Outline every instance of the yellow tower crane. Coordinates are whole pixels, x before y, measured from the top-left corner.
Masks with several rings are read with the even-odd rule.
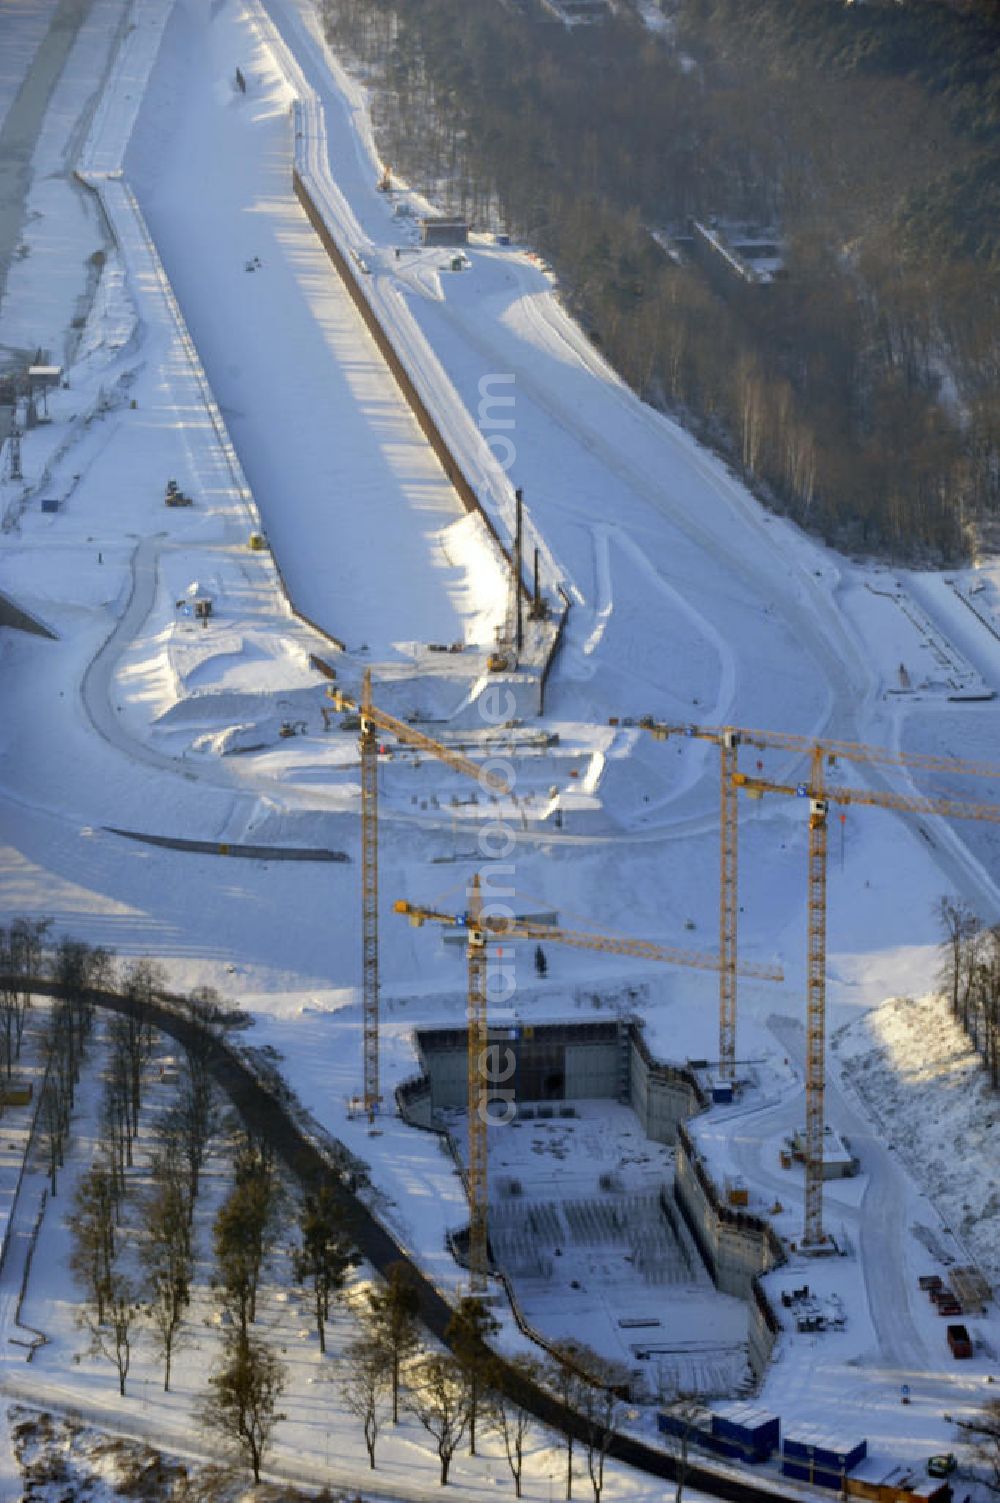
[[[1000,766],[927,754],[896,752],[842,740],[820,740],[790,733],[764,731],[730,726],[708,726],[664,723],[645,716],[638,724],[659,740],[681,737],[706,741],[718,746],[720,759],[720,892],[719,1051],[720,1075],[727,1080],[735,1077],[737,1006],[738,845],[738,797],[736,791],[739,747],[796,752],[809,756],[813,765],[841,760],[860,765],[883,765],[992,778],[1000,777]]]
[[[810,749],[810,771],[808,781],[788,785],[738,772],[733,773],[734,790],[741,789],[753,798],[772,792],[809,801],[807,889],[807,1021],[804,1246],[817,1247],[823,1243],[823,1172],[825,1063],[827,818],[829,803],[862,805],[904,812],[1000,823],[1000,805],[961,801],[948,798],[901,794],[828,785],[823,764],[836,761],[828,748],[838,743],[815,743]],[[987,764],[956,763],[934,758],[940,768],[997,777],[1000,770]],[[863,760],[904,762],[904,758],[878,753]],[[851,750],[864,753],[872,749],[858,747]]]
[[[467,1082],[470,1226],[469,1262],[472,1291],[483,1292],[488,1264],[488,1206],[487,1133],[491,1087],[486,991],[486,947],[489,940],[506,938],[553,942],[584,950],[615,954],[706,970],[719,970],[720,958],[707,952],[665,947],[654,942],[613,934],[567,930],[525,919],[491,915],[485,912],[479,875],[473,876],[467,912],[449,913],[397,900],[393,910],[407,917],[416,928],[429,921],[452,927],[463,927],[467,930],[468,1006]],[[748,964],[739,968],[742,975],[779,982],[784,976],[778,967]]]
[[[370,669],[365,671],[360,702],[352,699],[336,688],[327,691],[337,710],[358,710],[360,721],[361,840],[362,854],[362,1000],[363,1030],[363,1101],[370,1119],[374,1116],[380,1101],[379,1062],[379,1033],[380,1009],[378,902],[378,730],[390,735],[397,741],[437,759],[490,791],[505,792],[507,787],[499,771],[479,764],[436,741],[372,704]]]

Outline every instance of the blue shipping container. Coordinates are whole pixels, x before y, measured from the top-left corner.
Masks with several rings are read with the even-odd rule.
[[[737,1448],[736,1453],[751,1461],[764,1461],[778,1448],[780,1439],[780,1418],[765,1411],[746,1404],[734,1406],[723,1413],[713,1414],[712,1425],[714,1439],[730,1443]]]
[[[782,1473],[789,1477],[805,1481],[815,1486],[828,1488],[838,1492],[842,1488],[844,1473],[837,1471],[822,1470],[799,1458],[791,1459],[785,1456],[782,1463]]]
[[[786,1459],[802,1460],[816,1467],[840,1474],[851,1471],[867,1454],[867,1441],[862,1439],[852,1444],[844,1443],[841,1438],[829,1435],[817,1430],[803,1429],[795,1436],[786,1436],[783,1443],[783,1454]]]

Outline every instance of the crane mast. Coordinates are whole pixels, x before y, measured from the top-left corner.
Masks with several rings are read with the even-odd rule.
[[[359,702],[337,689],[327,690],[337,710],[358,710],[360,725],[359,745],[361,794],[362,937],[363,1099],[364,1108],[371,1122],[380,1105],[379,1053],[380,1004],[378,895],[379,897],[378,731],[384,731],[403,744],[430,755],[469,778],[494,791],[505,791],[502,772],[485,768],[373,705],[370,670],[366,669]]]
[[[738,861],[738,795],[733,780],[737,767],[739,738],[736,732],[727,730],[719,741],[720,763],[720,940],[719,993],[719,1052],[720,1074],[723,1079],[733,1080],[735,1076],[737,985]]]
[[[825,1084],[826,928],[827,824],[828,805],[823,795],[823,771],[822,754],[815,750],[812,759],[812,782],[808,831],[807,918],[807,970],[806,977],[807,1025],[805,1157],[805,1202],[804,1241],[807,1246],[819,1246],[823,1241],[823,1179],[825,1116],[824,1108]]]
[[[366,672],[360,709],[361,842],[362,850],[362,1004],[363,1026],[363,1103],[371,1122],[380,1104],[379,1055],[380,990],[379,985],[378,890],[378,752],[376,732],[371,713],[371,694],[370,673]]]
[[[469,1259],[472,1293],[477,1294],[485,1291],[488,1262],[488,1135],[489,1092],[487,1069],[488,1031],[486,989],[486,933],[481,924],[482,906],[480,880],[477,873],[472,882],[467,932],[468,998],[467,1086],[470,1224]]]
[[[828,785],[825,775],[825,763],[831,760],[821,742],[811,747],[809,781],[789,785],[736,771],[733,786],[757,798],[769,792],[808,800],[807,894],[806,1037],[805,1206],[803,1246],[816,1248],[824,1243],[823,1211],[825,1052],[827,869],[828,847],[828,813],[830,804],[856,804],[902,812],[938,815],[1000,823],[1000,805]],[[965,772],[974,765],[955,761],[951,770]],[[981,775],[982,764],[975,764],[975,771]]]

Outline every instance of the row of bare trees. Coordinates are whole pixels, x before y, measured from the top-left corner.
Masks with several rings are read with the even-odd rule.
[[[92,1336],[91,1349],[114,1364],[123,1397],[138,1331],[148,1330],[163,1361],[164,1391],[169,1389],[173,1355],[184,1337],[183,1323],[190,1296],[194,1258],[193,1221],[201,1168],[219,1119],[214,1090],[207,1066],[207,1033],[193,1030],[181,1052],[173,1101],[152,1123],[142,1166],[136,1152],[145,1088],[157,1033],[151,1021],[153,1000],[164,982],[159,968],[144,958],[125,966],[117,986],[126,1008],[109,1021],[97,1157],[76,1188],[72,1268],[86,1294],[84,1320]],[[143,1179],[134,1226],[126,1222],[125,1205],[140,1170]],[[189,1018],[202,1020],[206,998],[197,992],[188,1001]]]
[[[32,994],[31,979],[44,973],[45,939],[51,921],[16,917],[7,927],[0,927],[0,1069],[10,1080],[14,1064],[20,1057],[26,1018],[31,1006]]]
[[[537,1425],[531,1405],[532,1392],[543,1386],[583,1420],[580,1446],[595,1503],[599,1503],[604,1486],[605,1466],[620,1409],[621,1371],[581,1345],[565,1343],[544,1362],[524,1355],[504,1364],[503,1375],[490,1342],[500,1328],[486,1304],[477,1297],[462,1298],[446,1330],[447,1352],[422,1348],[418,1318],[419,1301],[408,1266],[399,1262],[389,1267],[385,1282],[370,1289],[357,1314],[362,1330],[345,1348],[340,1386],[347,1409],[361,1422],[371,1467],[375,1468],[377,1439],[386,1422],[398,1424],[401,1412],[412,1416],[430,1436],[438,1457],[440,1483],[447,1486],[454,1457],[464,1443],[475,1456],[483,1428],[500,1441],[511,1473],[516,1498],[520,1498],[528,1443]],[[566,1433],[565,1497],[571,1500],[575,1476],[573,1434]],[[511,1369],[521,1378],[525,1390],[519,1395],[509,1382]]]
[[[981,1057],[992,1088],[1000,1090],[1000,925],[987,926],[967,904],[947,898],[941,900],[938,909],[940,923],[944,934],[942,981],[953,1015],[965,1031],[973,1047]]]
[[[78,1180],[73,1197],[71,1268],[85,1296],[82,1323],[90,1334],[90,1351],[110,1363],[124,1399],[137,1341],[149,1339],[162,1363],[164,1391],[169,1391],[175,1354],[193,1336],[189,1316],[198,1258],[195,1213],[207,1155],[225,1126],[209,1065],[224,1009],[214,992],[197,990],[182,1005],[191,1025],[173,1061],[170,1103],[150,1120],[146,1094],[158,1035],[151,1020],[165,977],[147,958],[117,966],[112,955],[68,939],[45,951],[43,924],[12,926],[22,958],[16,987],[10,975],[11,1051],[15,1059],[31,999],[28,977],[49,973],[61,984],[41,1035],[47,1075],[39,1117],[52,1195],[56,1195],[69,1124],[94,1019],[93,991],[118,993],[123,1007],[106,1022],[97,1156]],[[360,1423],[372,1469],[382,1428],[408,1414],[428,1433],[438,1454],[440,1485],[447,1485],[454,1456],[465,1442],[474,1456],[483,1430],[500,1440],[519,1499],[527,1450],[533,1430],[532,1391],[544,1386],[582,1418],[582,1440],[566,1435],[565,1497],[571,1500],[581,1454],[595,1503],[601,1503],[607,1457],[619,1410],[622,1372],[582,1346],[568,1342],[545,1362],[522,1357],[512,1364],[524,1383],[523,1396],[514,1392],[489,1343],[500,1328],[486,1305],[476,1297],[461,1300],[446,1333],[447,1352],[423,1346],[417,1289],[408,1264],[396,1263],[354,1309],[359,1328],[338,1359],[333,1373],[347,1409]],[[270,1146],[247,1128],[230,1125],[231,1183],[211,1225],[215,1291],[224,1330],[221,1354],[209,1378],[200,1421],[238,1454],[258,1480],[280,1413],[288,1376],[260,1307],[262,1281],[278,1251],[288,1252],[288,1271],[310,1299],[321,1353],[326,1353],[328,1324],[359,1260],[336,1193],[321,1183],[292,1203]],[[293,1212],[297,1236],[288,1249],[281,1235]]]

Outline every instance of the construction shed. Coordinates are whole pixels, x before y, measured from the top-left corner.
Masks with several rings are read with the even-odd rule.
[[[806,1481],[813,1486],[824,1487],[839,1491],[844,1488],[847,1475],[867,1456],[867,1441],[863,1439],[849,1444],[842,1439],[811,1428],[802,1428],[793,1436],[785,1436],[782,1448],[782,1471],[784,1475]]]
[[[721,1454],[736,1457],[748,1463],[758,1463],[767,1461],[780,1444],[780,1418],[747,1402],[733,1405],[712,1415],[712,1433],[716,1448]]]
[[[457,218],[441,217],[428,217],[420,220],[422,244],[429,247],[454,246],[465,246],[468,242],[470,226],[466,221]]]
[[[780,1444],[780,1419],[749,1404],[734,1404],[723,1412],[714,1413],[706,1409],[687,1409],[685,1413],[662,1409],[657,1415],[657,1427],[662,1434],[687,1438],[704,1449],[725,1457],[736,1459],[748,1464],[765,1463]]]
[[[848,1497],[865,1499],[870,1503],[950,1503],[953,1491],[946,1480],[929,1478],[916,1470],[896,1465],[887,1471],[874,1460],[868,1460],[862,1468],[862,1475],[846,1478],[845,1490]]]

